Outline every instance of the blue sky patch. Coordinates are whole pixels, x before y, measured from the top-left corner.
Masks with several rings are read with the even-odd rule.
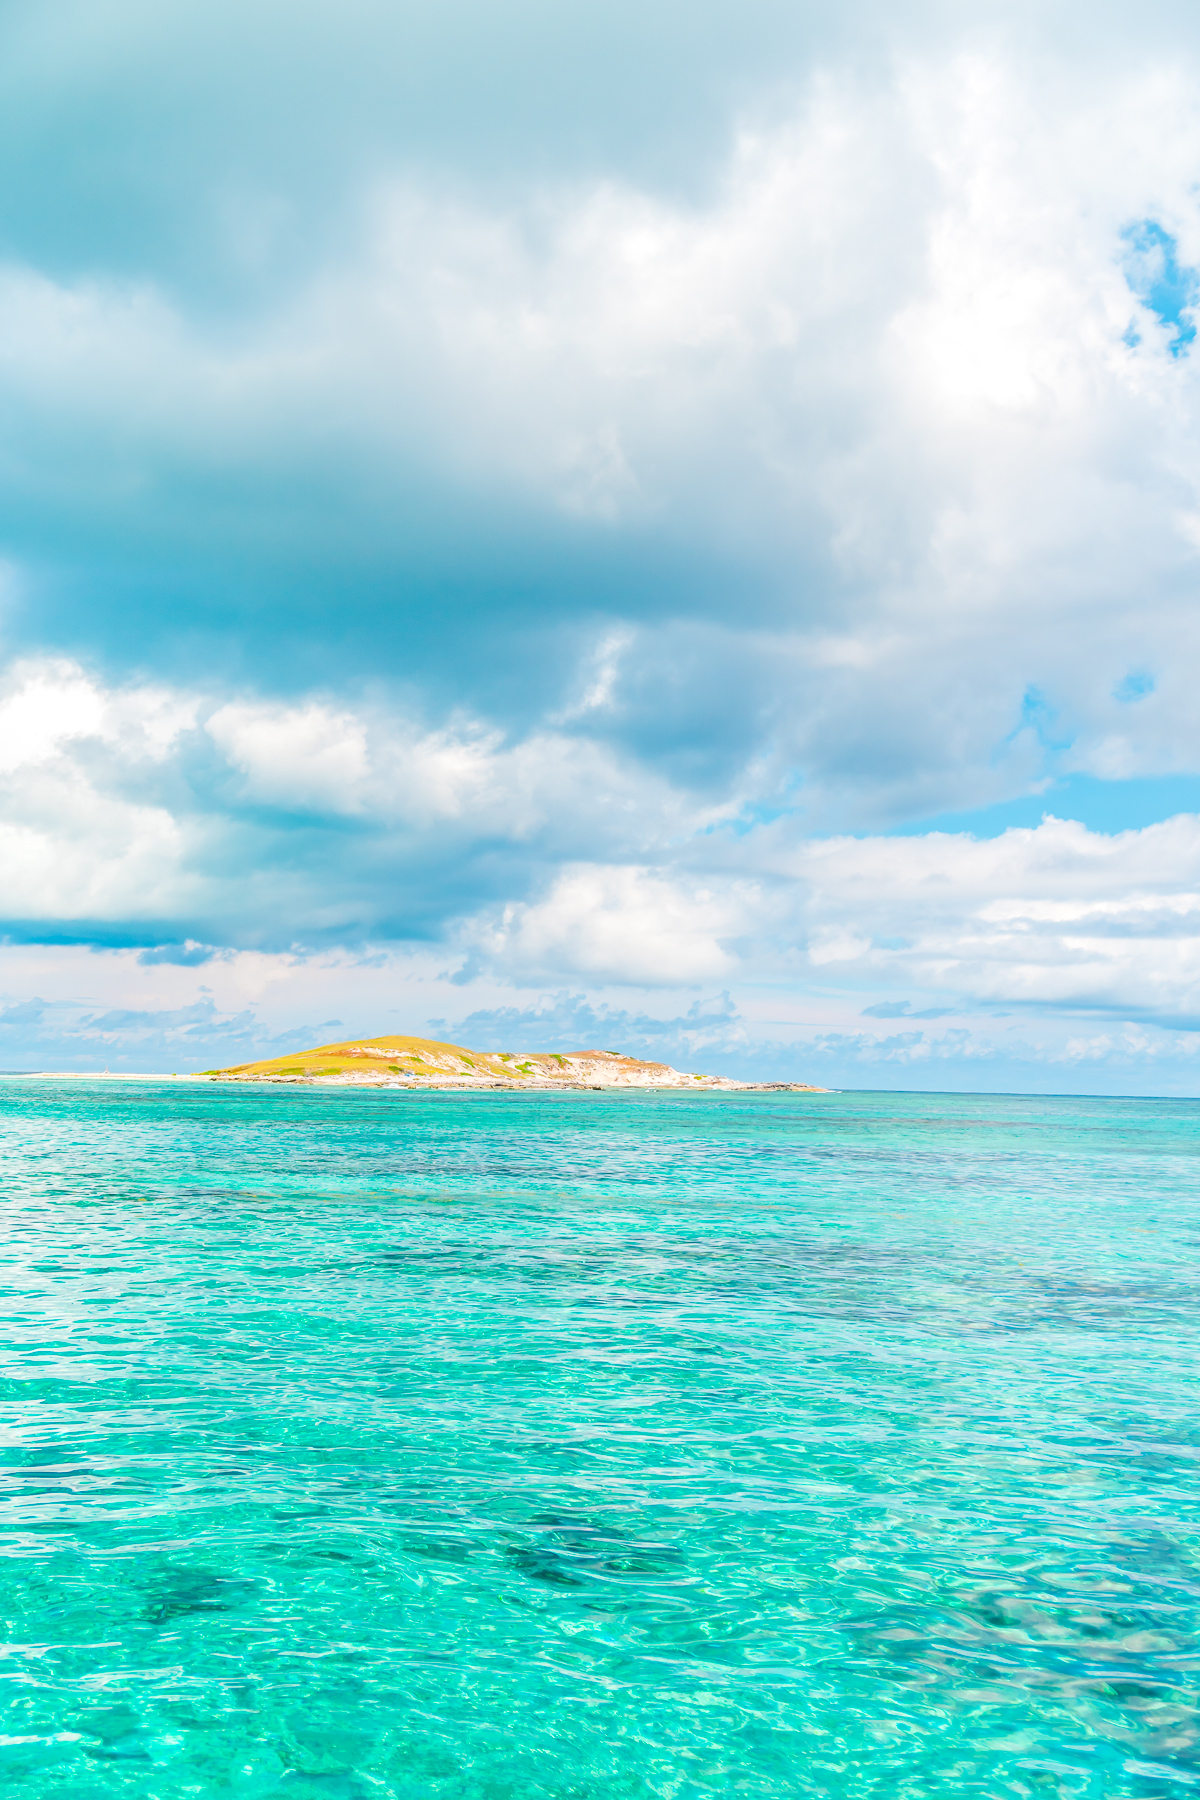
[[[1179,357],[1196,337],[1196,326],[1190,314],[1200,296],[1200,277],[1196,271],[1179,262],[1177,240],[1155,220],[1146,219],[1125,228],[1122,235],[1126,248],[1124,260],[1126,279],[1132,292],[1163,326],[1175,331],[1170,343],[1171,354]],[[1132,343],[1139,341],[1138,334],[1132,330],[1125,340]]]
[[[1131,671],[1113,688],[1113,695],[1118,701],[1128,704],[1133,703],[1150,695],[1155,691],[1156,683],[1154,677],[1146,670]]]
[[[919,836],[928,832],[965,833],[981,839],[997,837],[1010,828],[1036,828],[1046,815],[1078,821],[1092,831],[1113,833],[1140,828],[1182,814],[1200,814],[1200,775],[1178,774],[1107,781],[1087,774],[1070,774],[1057,779],[1044,791],[979,808],[950,811],[896,827],[888,836]]]

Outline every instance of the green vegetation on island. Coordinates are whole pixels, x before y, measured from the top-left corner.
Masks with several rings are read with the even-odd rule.
[[[204,1071],[207,1079],[223,1081],[377,1086],[399,1088],[526,1089],[544,1087],[579,1089],[646,1087],[743,1089],[756,1086],[799,1087],[792,1083],[751,1084],[724,1077],[681,1072],[664,1063],[639,1059],[612,1050],[521,1054],[477,1050],[407,1034],[329,1043],[267,1060]]]

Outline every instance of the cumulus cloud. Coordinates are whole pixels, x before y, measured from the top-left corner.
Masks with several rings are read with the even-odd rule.
[[[39,929],[66,918],[94,921],[175,917],[194,901],[197,883],[187,872],[186,827],[168,807],[145,794],[145,781],[160,782],[167,761],[194,719],[195,703],[159,686],[107,691],[70,662],[20,664],[11,670],[0,697],[0,909],[6,919]]]
[[[718,817],[603,745],[542,729],[511,743],[466,717],[432,728],[397,710],[365,702],[356,712],[313,697],[299,704],[258,699],[213,704],[210,696],[154,686],[107,687],[77,665],[61,659],[16,667],[0,708],[0,918],[26,935],[74,923],[153,944],[156,929],[202,942],[298,943],[446,935],[454,919],[500,891],[524,918],[525,894],[586,846],[622,860],[702,828]],[[542,904],[518,934],[526,946],[545,935],[553,905]]]
[[[64,749],[89,740],[150,761],[161,761],[195,720],[196,701],[164,686],[140,684],[117,689],[100,685],[77,664],[62,658],[18,661],[7,669],[0,692],[0,776],[52,762]]]
[[[0,700],[0,917],[22,937],[76,929],[143,944],[196,966],[223,944],[312,950],[331,942],[440,942],[460,985],[483,975],[524,986],[583,979],[595,985],[681,990],[737,980],[864,993],[859,1009],[883,1018],[973,1005],[1079,1009],[1190,1026],[1200,1018],[1200,819],[1190,813],[1138,830],[1107,835],[1055,817],[983,841],[964,834],[807,838],[796,814],[749,822],[738,808],[707,808],[598,743],[541,729],[514,743],[465,719],[432,730],[386,708],[245,700],[213,707],[207,696],[155,687],[113,689],[64,660],[21,667]]]
[[[731,877],[714,852],[702,874],[703,839],[691,847],[692,878],[634,868],[577,867],[562,872],[543,898],[506,909],[486,931],[471,928],[472,951],[510,979],[538,982],[566,972],[610,983],[677,988],[729,978],[876,996],[903,990],[927,997],[859,1004],[876,1017],[939,1017],[950,1011],[1004,1006],[1032,1010],[1092,1011],[1195,1028],[1200,1022],[1200,818],[1188,814],[1138,831],[1107,835],[1049,816],[1038,829],[1013,829],[989,841],[949,834],[797,841],[772,828],[737,839],[738,875]]]
[[[651,987],[680,987],[713,980],[732,971],[736,962],[721,940],[744,919],[747,909],[736,893],[718,892],[703,886],[684,891],[680,884],[641,867],[601,868],[594,866],[563,869],[547,895],[532,903],[506,906],[498,923],[478,934],[478,951],[518,979],[549,979],[564,974],[583,975],[605,982]]]
[[[810,959],[818,966],[835,963],[869,981],[903,982],[977,1002],[1091,1008],[1200,1023],[1200,819],[1186,815],[1139,830],[1109,836],[1051,816],[1037,830],[1011,830],[988,842],[936,833],[914,838],[837,839],[804,846],[793,865],[806,890]]]
[[[6,444],[24,492],[79,526],[94,493],[147,555],[166,505],[185,534],[204,531],[212,494],[268,589],[279,580],[262,559],[285,560],[291,635],[327,637],[325,608],[300,599],[285,540],[340,554],[350,526],[411,574],[409,596],[380,600],[351,550],[352,613],[368,621],[381,671],[444,682],[452,659],[461,700],[504,715],[496,658],[521,664],[520,692],[536,677],[540,713],[612,740],[681,778],[734,787],[750,768],[805,778],[810,815],[825,826],[911,817],[1018,793],[1056,767],[1117,777],[1200,766],[1187,669],[1196,656],[1200,475],[1192,429],[1197,374],[1185,340],[1200,236],[1191,172],[1200,149],[1192,67],[1148,64],[1086,80],[1049,60],[1035,72],[996,49],[899,60],[886,80],[825,72],[790,109],[741,128],[709,193],[686,204],[614,179],[546,187],[505,209],[410,175],[377,180],[361,205],[358,241],[232,333],[162,285],[93,275],[71,281],[12,265],[0,280]],[[553,589],[525,617],[518,650],[503,600],[425,629],[450,535],[469,560],[495,558],[502,591],[555,540],[568,592],[599,542],[613,575],[608,592],[588,591],[589,643]],[[325,738],[286,755],[292,785],[327,774],[356,753]],[[1149,220],[1178,277],[1156,284],[1130,246]],[[243,754],[249,784],[279,794],[264,739]],[[235,706],[214,727],[248,744],[258,726]],[[225,607],[201,600],[192,629],[227,630]],[[290,731],[339,729],[298,711]],[[413,481],[441,495],[422,514]],[[398,495],[410,548],[395,538]],[[638,556],[658,573],[628,579]]]
[[[299,708],[230,703],[214,711],[206,721],[206,730],[232,766],[243,775],[247,798],[297,809],[353,813],[361,807],[361,790],[369,772],[366,735],[361,721],[313,702]]]

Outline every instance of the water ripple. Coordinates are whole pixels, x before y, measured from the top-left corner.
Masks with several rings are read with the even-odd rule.
[[[89,1087],[0,1081],[5,1157],[3,1285],[8,1352],[0,1369],[0,1770],[10,1789],[48,1800],[244,1795],[263,1800],[590,1800],[737,1796],[936,1800],[967,1795],[1163,1800],[1200,1788],[1197,1346],[1198,1104],[876,1096],[432,1096]]]

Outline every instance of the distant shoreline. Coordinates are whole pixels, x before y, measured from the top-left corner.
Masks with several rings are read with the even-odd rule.
[[[199,1073],[177,1073],[112,1071],[10,1070],[0,1072],[0,1079],[41,1079],[75,1081],[116,1081],[193,1082],[208,1079]]]
[[[202,1084],[206,1086],[273,1088],[280,1087],[318,1089],[325,1091],[385,1091],[400,1094],[568,1094],[624,1092],[693,1094],[775,1092],[797,1092],[825,1094],[832,1090],[808,1084],[782,1082],[760,1083],[733,1083],[687,1087],[651,1082],[589,1083],[540,1081],[534,1084],[471,1081],[391,1080],[367,1077],[346,1078],[296,1077],[223,1077],[201,1072],[189,1073],[36,1070],[30,1071],[0,1071],[0,1079],[177,1084]]]

